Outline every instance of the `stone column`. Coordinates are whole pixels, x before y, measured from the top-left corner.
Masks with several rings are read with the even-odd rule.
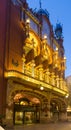
[[[9,79],[7,83],[7,97],[6,101],[7,99],[6,103],[7,101],[6,114],[6,122],[8,126],[13,124],[13,99],[11,99],[11,92],[13,88],[14,84],[13,86],[13,81]]]
[[[60,78],[60,89],[64,88],[63,87],[63,80],[64,79]]]
[[[43,70],[42,65],[40,65],[39,70],[39,79],[42,80],[43,80]]]
[[[56,87],[60,88],[59,87],[59,76],[57,74],[56,79]]]
[[[23,73],[25,73],[25,64],[26,58],[25,60],[25,56],[24,53],[22,58],[23,66]]]
[[[48,113],[48,119],[51,119],[51,115],[50,108],[50,99],[48,99],[48,104],[47,105],[48,111],[47,115]]]
[[[63,121],[67,121],[67,112],[60,112],[59,115],[59,120]]]
[[[64,82],[64,91],[68,91],[67,85],[65,80]]]
[[[33,78],[35,75],[35,62],[36,61],[32,60],[31,64],[32,76]]]
[[[50,74],[49,69],[47,69],[44,74],[44,75],[45,80],[48,84],[50,80]]]
[[[51,74],[51,84],[55,86],[55,76],[53,71]]]

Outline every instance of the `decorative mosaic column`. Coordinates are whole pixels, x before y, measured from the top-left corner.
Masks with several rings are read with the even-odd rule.
[[[13,81],[9,79],[7,83],[7,102],[6,115],[6,121],[8,125],[12,125],[13,123],[13,100],[11,99],[11,95],[10,95],[13,88]]]
[[[67,85],[65,80],[64,82],[64,91],[68,91]]]
[[[26,58],[25,60],[25,56],[24,53],[22,58],[23,64],[23,73],[25,73],[25,64]]]
[[[43,80],[43,69],[41,64],[38,71],[39,71],[39,79],[42,80]]]
[[[59,89],[59,76],[57,74],[56,79],[56,85]]]
[[[49,69],[47,69],[44,74],[44,76],[45,82],[49,83],[50,79],[50,74]]]
[[[50,106],[50,99],[48,99],[48,105],[47,103],[48,113],[48,119],[52,118],[51,117]]]
[[[60,89],[64,88],[63,87],[63,80],[64,79],[60,78]]]
[[[51,84],[55,86],[55,76],[53,71],[51,74]]]
[[[35,62],[36,61],[32,60],[31,64],[32,76],[33,78],[35,75]]]
[[[67,112],[66,108],[67,110],[66,106],[62,106],[61,111],[59,114],[59,120],[63,121],[67,121]]]

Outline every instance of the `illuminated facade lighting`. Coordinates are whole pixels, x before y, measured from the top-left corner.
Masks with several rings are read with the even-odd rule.
[[[0,89],[3,94],[0,95],[0,113],[5,115],[5,120],[9,121],[10,122],[11,120],[11,124],[26,124],[30,122],[32,123],[36,123],[37,121],[42,122],[44,119],[44,123],[45,122],[53,118],[54,120],[54,114],[56,114],[57,120],[62,119],[66,119],[66,112],[67,100],[65,96],[67,97],[69,93],[65,79],[65,72],[66,66],[65,68],[66,59],[64,56],[64,50],[62,34],[62,27],[58,24],[54,33],[54,29],[53,31],[52,25],[49,18],[48,11],[41,8],[36,12],[33,12],[29,7],[26,1],[26,0],[21,1],[19,0],[19,3],[17,0],[13,0],[10,3],[11,11],[9,7],[7,12],[7,9],[1,17],[2,21],[3,20],[3,16],[5,16],[3,23],[4,23],[3,27],[1,26],[0,30],[1,32],[5,32],[5,34],[1,34],[3,38],[0,37],[1,44],[0,46],[2,54],[0,68],[0,74],[2,81],[0,79],[0,84],[1,88]],[[3,44],[5,52],[4,52],[2,48],[2,44]],[[4,7],[5,7],[3,4],[3,8],[5,11]],[[6,25],[4,31],[4,25]],[[7,39],[2,39],[5,37]]]

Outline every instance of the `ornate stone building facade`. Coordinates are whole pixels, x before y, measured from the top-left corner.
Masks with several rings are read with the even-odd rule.
[[[68,102],[67,113],[67,117],[70,122],[71,120],[71,75],[67,77],[66,76],[66,80],[69,91]]]
[[[65,80],[65,70],[66,66],[65,65],[66,59],[64,55],[63,39],[62,34],[62,27],[61,25],[57,23],[54,31],[49,18],[49,14],[47,10],[43,10],[40,6],[40,9],[36,12],[31,9],[28,4],[26,0],[3,0],[0,9],[1,14],[0,15],[1,19],[0,23],[1,27],[0,32],[0,53],[1,51],[0,60],[0,88],[1,92],[0,97],[0,112],[5,115],[5,119],[13,124],[21,124],[42,122],[46,122],[50,120],[54,120],[54,118],[57,120],[62,120],[66,119],[66,111],[67,105],[65,96],[68,95],[68,91]]]

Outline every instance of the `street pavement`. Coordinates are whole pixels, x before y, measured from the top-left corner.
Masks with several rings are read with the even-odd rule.
[[[21,126],[17,125],[12,128],[7,128],[4,130],[71,130],[71,122],[57,122],[55,123],[41,124],[37,124],[25,125]]]

